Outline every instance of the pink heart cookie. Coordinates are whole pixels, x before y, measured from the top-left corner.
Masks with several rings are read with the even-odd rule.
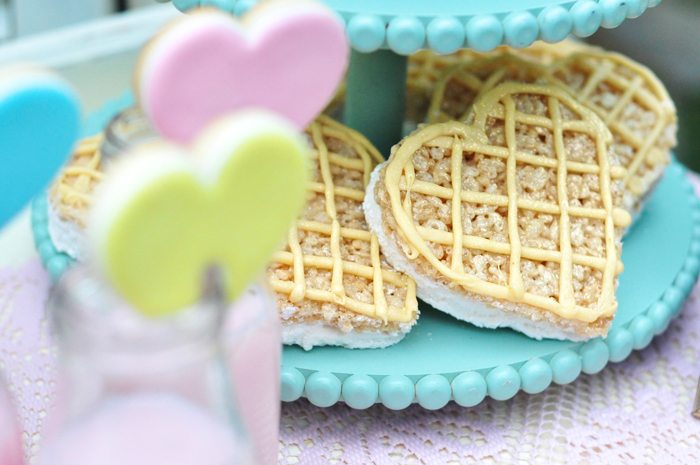
[[[148,46],[142,56],[136,81],[141,105],[158,131],[164,136],[182,143],[188,143],[214,119],[245,107],[261,107],[285,116],[301,129],[311,122],[329,101],[342,78],[348,61],[349,49],[343,26],[335,14],[322,5],[305,1],[271,1],[253,10],[240,22],[228,14],[211,9],[202,9],[170,25]]]

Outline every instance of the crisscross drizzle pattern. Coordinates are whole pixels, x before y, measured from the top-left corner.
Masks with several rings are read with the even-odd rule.
[[[417,308],[414,282],[406,276],[391,270],[384,264],[376,236],[368,231],[362,211],[362,203],[371,172],[375,165],[382,160],[381,156],[364,137],[332,120],[322,116],[308,128],[307,133],[311,141],[317,169],[309,188],[309,201],[304,215],[289,232],[287,247],[275,255],[269,274],[271,287],[295,305],[305,299],[324,304],[334,304],[360,315],[389,322],[407,323],[415,319]]]
[[[473,103],[479,95],[506,81],[514,81],[530,83],[534,83],[540,80],[546,83],[547,67],[523,60],[513,55],[506,54],[498,57],[477,59],[452,69],[436,84],[427,119],[430,123],[454,120],[465,121]]]
[[[670,161],[669,151],[675,144],[675,108],[662,83],[646,68],[618,54],[592,50],[575,54],[552,62],[551,66],[538,66],[523,62],[515,56],[504,56],[498,59],[483,59],[469,62],[453,68],[443,76],[436,86],[430,106],[428,121],[433,122],[456,120],[466,120],[474,100],[482,93],[505,81],[550,83],[563,86],[577,99],[595,112],[611,130],[614,139],[609,152],[620,159],[621,163],[627,170],[624,180],[625,187],[633,197],[626,206],[635,210],[637,201],[654,183],[660,174],[660,170]]]
[[[408,113],[408,119],[414,121],[422,121],[428,108],[433,95],[438,92],[437,86],[447,72],[453,67],[471,63],[476,60],[488,59],[501,56],[505,54],[515,53],[517,57],[527,62],[547,65],[572,53],[592,49],[592,47],[583,43],[572,40],[567,40],[555,44],[551,44],[539,41],[527,48],[514,50],[510,47],[502,46],[488,53],[481,53],[468,49],[461,49],[454,53],[445,55],[440,55],[429,50],[422,50],[410,56],[408,66],[408,92],[409,96]],[[438,122],[438,120],[428,119],[432,122]]]
[[[435,84],[449,68],[465,61],[476,59],[482,55],[469,49],[462,49],[452,54],[446,55],[440,55],[428,50],[422,50],[410,56],[408,67],[408,83],[416,89],[431,89]]]
[[[422,121],[426,114],[435,85],[448,70],[459,63],[476,59],[481,55],[469,49],[462,49],[452,54],[439,55],[429,50],[422,50],[410,56],[408,61],[407,80],[407,109],[406,116],[409,121]]]
[[[384,181],[400,236],[407,241],[411,258],[422,257],[444,277],[471,292],[494,299],[518,302],[554,313],[562,317],[588,322],[612,315],[616,309],[615,290],[616,276],[623,270],[619,258],[619,229],[631,223],[630,214],[615,206],[612,183],[625,175],[625,169],[611,165],[607,151],[610,135],[604,124],[595,114],[578,103],[563,90],[558,88],[512,83],[499,86],[483,96],[475,105],[472,126],[454,122],[426,126],[404,140],[387,165]],[[520,217],[529,212],[536,216],[553,216],[556,220],[558,234],[553,247],[534,247],[521,240]],[[507,226],[499,237],[487,237],[474,231],[463,231],[465,206],[502,209]],[[438,200],[451,207],[451,228],[417,225],[413,199],[419,195]],[[423,180],[416,172],[415,155],[422,150],[429,152],[436,149],[450,161],[450,183]],[[505,164],[501,185],[482,190],[473,187],[462,174],[475,169],[471,162],[477,159]],[[524,280],[525,261],[557,266],[558,281],[548,296],[532,291]],[[474,260],[483,253],[507,257],[507,272],[497,271],[503,278],[490,280],[465,270],[465,256]],[[553,173],[541,188],[553,187],[552,198],[543,200],[526,198],[521,174],[529,169]],[[586,204],[577,199],[569,199],[571,176],[596,176],[597,202]],[[534,128],[548,134],[551,154],[539,154],[519,148],[519,134]],[[573,274],[580,274],[583,266],[601,275],[594,303],[582,305],[581,291]],[[579,220],[594,221],[582,234],[600,236],[600,253],[580,253],[571,241],[580,242],[579,234],[572,234],[572,223]],[[581,137],[593,144],[593,157],[586,159],[576,152],[577,137]],[[448,246],[450,253],[440,257],[434,252],[436,246]]]
[[[86,214],[92,202],[92,192],[102,178],[101,168],[101,153],[99,149],[103,139],[102,134],[85,139],[80,142],[69,163],[63,170],[51,189],[51,197],[53,205],[61,219],[73,222],[81,227],[85,227]]]
[[[647,177],[653,167],[666,165],[670,160],[669,150],[675,145],[675,108],[664,86],[651,71],[619,54],[602,52],[598,53],[591,52],[572,55],[569,59],[554,64],[551,70],[552,80],[570,89],[577,99],[595,111],[610,129],[614,137],[611,150],[618,154],[627,170],[624,182],[626,187],[636,196],[642,196],[655,180]]]

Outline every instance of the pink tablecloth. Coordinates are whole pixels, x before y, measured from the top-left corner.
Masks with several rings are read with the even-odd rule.
[[[611,366],[596,376],[583,376],[571,385],[552,387],[543,394],[532,396],[521,394],[509,402],[488,401],[473,409],[464,409],[452,404],[438,412],[428,412],[417,406],[398,413],[379,407],[364,411],[354,411],[341,405],[328,409],[318,409],[305,402],[285,405],[283,410],[280,457],[280,464],[439,464],[484,463],[513,464],[548,463],[700,464],[700,422],[689,415],[700,366],[700,291],[696,290],[681,316],[646,350],[633,354],[626,362]],[[31,457],[38,450],[42,422],[48,411],[52,394],[55,353],[47,337],[43,309],[48,289],[48,279],[38,263],[33,261],[20,268],[0,270],[0,367],[6,375],[17,402],[26,432],[25,444]]]
[[[342,405],[327,409],[316,408],[305,401],[284,405],[282,418],[280,464],[460,464],[464,463],[503,464],[561,463],[572,464],[700,464],[700,422],[689,415],[700,370],[700,290],[696,289],[680,317],[644,351],[635,353],[623,363],[610,366],[596,376],[583,376],[569,386],[554,386],[541,395],[520,394],[508,402],[487,401],[474,409],[464,409],[452,404],[437,413],[414,407],[398,413],[379,406],[365,411],[355,411]],[[53,391],[55,352],[47,336],[44,306],[50,282],[36,260],[21,267],[0,269],[0,368],[5,374],[18,405],[26,433],[24,439],[28,455],[34,457],[40,444],[42,423],[49,410]]]

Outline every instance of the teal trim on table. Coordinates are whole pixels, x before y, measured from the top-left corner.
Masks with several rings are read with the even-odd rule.
[[[382,48],[390,49],[398,54],[408,55],[422,48],[429,48],[439,53],[450,53],[465,47],[486,51],[503,44],[515,47],[525,47],[538,39],[556,43],[571,35],[586,37],[592,35],[601,27],[614,29],[628,18],[637,18],[649,8],[658,5],[662,0],[406,0],[322,0],[339,13],[345,22],[352,47],[361,52],[372,52]],[[244,14],[255,4],[256,0],[172,0],[176,7],[183,11],[202,6],[212,6],[237,15]]]

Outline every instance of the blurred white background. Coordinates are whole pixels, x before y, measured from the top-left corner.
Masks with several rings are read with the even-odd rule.
[[[154,0],[0,0],[0,41],[45,31],[51,29],[93,19],[122,10],[154,4]]]
[[[34,61],[57,68],[74,82],[83,95],[88,110],[93,109],[102,102],[129,87],[133,63],[138,49],[162,24],[177,13],[172,5],[159,3],[155,0],[0,0],[0,64],[12,61]],[[700,172],[700,133],[697,129],[700,125],[700,0],[665,0],[657,7],[648,11],[639,19],[627,21],[619,29],[602,30],[587,40],[627,54],[654,69],[667,85],[678,105],[681,115],[680,147],[677,152],[680,159]],[[486,0],[462,0],[466,3]]]
[[[0,64],[9,64],[19,62],[30,62],[55,69],[71,82],[79,92],[85,109],[88,113],[99,108],[108,100],[123,94],[130,86],[138,51],[167,21],[180,14],[169,2],[164,3],[153,0],[0,0],[3,18],[1,30],[6,31],[0,43]]]
[[[109,100],[122,95],[131,87],[138,51],[166,22],[179,15],[172,5],[149,0],[0,0],[0,65],[18,62],[33,62],[54,68],[74,85],[80,94],[86,115],[96,110]],[[700,0],[664,0],[661,5],[645,13],[641,18],[628,21],[619,29],[601,31],[588,40],[625,53],[653,68],[667,84],[679,107],[680,139],[677,155],[686,164],[700,172],[700,60]],[[34,253],[29,226],[29,215],[26,211],[2,236],[16,236],[16,240],[0,241],[12,246],[0,247],[0,264],[22,263]]]

